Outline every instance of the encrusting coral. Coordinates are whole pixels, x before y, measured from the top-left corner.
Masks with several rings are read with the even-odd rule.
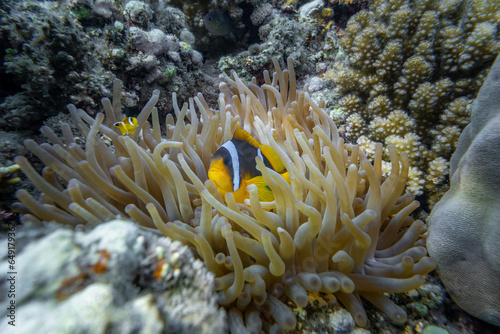
[[[121,137],[112,123],[122,118],[120,99],[121,81],[114,80],[114,100],[102,99],[105,115],[99,112],[95,119],[72,105],[68,106],[74,121],[87,140],[84,149],[77,145],[68,124],[61,124],[63,139],[58,138],[49,127],[41,128],[51,143],[38,145],[32,140],[26,140],[26,146],[47,165],[41,177],[23,156],[15,158],[22,170],[43,193],[39,202],[23,189],[16,192],[20,202],[15,209],[23,213],[22,220],[53,221],[70,225],[103,223],[118,216],[131,219],[144,227],[156,228],[165,235],[194,247],[207,266],[216,276],[215,287],[219,294],[219,302],[228,309],[229,328],[234,333],[296,329],[296,318],[289,306],[306,307],[309,293],[320,292],[334,295],[350,312],[359,326],[370,325],[360,297],[379,307],[394,323],[406,322],[406,312],[383,294],[402,292],[419,287],[424,281],[423,276],[434,268],[434,262],[426,256],[424,223],[409,216],[419,205],[411,193],[404,193],[409,170],[409,159],[406,153],[398,155],[394,146],[388,147],[391,168],[387,178],[382,170],[382,144],[375,144],[374,163],[370,163],[358,145],[344,143],[333,121],[324,110],[322,104],[316,105],[307,93],[296,89],[293,60],[289,57],[286,70],[281,70],[278,61],[274,58],[275,74],[264,73],[265,84],[259,87],[255,82],[245,85],[233,71],[231,77],[221,74],[219,110],[210,109],[200,93],[179,109],[173,93],[175,117],[168,115],[166,121],[166,139],[161,138],[161,129],[155,104],[159,94],[157,90],[137,118],[141,131]],[[284,163],[290,175],[291,184],[257,158],[257,164],[275,197],[273,202],[259,202],[255,185],[249,185],[250,199],[238,205],[230,192],[223,199],[207,176],[208,161],[221,144],[229,140],[237,128],[244,128],[261,143],[271,146]],[[151,126],[147,120],[151,114]]]
[[[455,147],[461,130],[468,124],[470,116],[469,106],[481,85],[487,70],[500,50],[500,5],[498,1],[472,0],[375,0],[370,3],[370,9],[360,11],[349,20],[341,44],[346,56],[345,61],[335,63],[332,69],[325,73],[325,79],[332,81],[340,95],[339,106],[346,114],[346,134],[350,140],[359,140],[360,136],[365,136],[362,141],[380,141],[386,145],[395,144],[400,152],[409,148],[415,151],[420,150],[419,155],[410,158],[411,163],[422,172],[420,177],[412,180],[418,187],[414,189],[416,195],[427,194],[431,207],[446,189],[445,182],[433,183],[434,178],[423,177],[440,169],[443,173],[436,179],[441,180],[448,174],[448,168],[435,169],[435,159],[444,159],[440,166],[446,166]],[[363,133],[352,132],[361,123],[367,123],[369,128],[363,127]],[[396,120],[391,119],[396,111],[399,115]]]

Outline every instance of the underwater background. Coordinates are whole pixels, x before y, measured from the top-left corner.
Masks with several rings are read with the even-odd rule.
[[[3,1],[0,5],[0,199],[2,282],[2,333],[42,331],[61,332],[175,332],[238,333],[255,332],[338,333],[495,333],[500,325],[500,235],[497,212],[500,196],[496,170],[500,141],[495,126],[500,112],[499,63],[488,77],[500,49],[500,5],[499,1],[438,0],[190,1],[63,0],[59,1]],[[248,292],[242,287],[237,299],[223,303],[220,294],[236,276],[235,263],[216,263],[223,271],[212,270],[202,253],[200,244],[169,225],[184,245],[156,233],[155,213],[139,195],[135,214],[109,200],[108,210],[121,220],[99,219],[99,225],[68,209],[63,217],[56,211],[66,206],[27,175],[31,167],[72,202],[80,203],[69,190],[80,187],[69,181],[78,165],[64,162],[55,146],[74,147],[73,155],[89,161],[89,147],[104,145],[111,149],[96,159],[132,157],[131,150],[153,151],[163,138],[179,140],[184,134],[206,169],[208,161],[239,120],[263,141],[273,141],[235,109],[244,111],[265,84],[275,87],[283,97],[284,110],[296,116],[293,128],[308,134],[312,151],[321,146],[312,128],[335,129],[325,120],[306,114],[314,103],[333,120],[346,151],[346,167],[354,163],[352,149],[356,145],[373,165],[380,165],[380,181],[390,179],[395,160],[408,162],[406,196],[391,205],[415,205],[394,232],[401,239],[414,222],[423,222],[413,241],[416,250],[428,247],[430,258],[423,253],[407,272],[404,259],[388,276],[397,275],[405,279],[422,274],[426,280],[400,294],[380,288],[378,299],[386,308],[362,294],[326,291],[314,287],[316,277],[301,275],[281,281],[262,275],[266,298],[256,292],[258,283],[247,277]],[[202,192],[181,168],[181,160],[173,159],[187,184],[188,214],[180,208],[176,221],[202,220]],[[126,133],[136,144],[117,138],[120,133],[109,119],[106,130],[97,122],[102,111],[114,113],[117,122],[126,116],[137,118],[142,134]],[[215,254],[233,259],[230,243],[218,247],[216,238],[209,240]],[[274,121],[269,123],[283,139],[300,137]],[[206,124],[216,115],[219,120],[212,144]],[[259,237],[250,238],[243,227],[239,236],[258,241],[260,245],[248,244],[269,254]],[[347,252],[355,260],[359,240],[353,240]],[[308,93],[294,101],[292,84]],[[161,154],[175,157],[181,148],[171,146]],[[195,170],[195,160],[185,148],[188,166]],[[156,144],[141,143],[149,130]],[[330,182],[324,159],[317,166]],[[226,127],[223,107],[233,107]],[[388,220],[403,209],[386,209]],[[244,268],[255,258],[242,256]],[[330,212],[315,203],[322,217]],[[187,230],[198,238],[199,226]],[[237,104],[231,94],[241,97],[241,109]],[[374,195],[359,190],[363,200]],[[337,141],[333,130],[329,137],[335,147]],[[89,145],[89,133],[99,138]],[[16,271],[9,270],[10,261],[16,262]],[[205,170],[196,176],[205,183]],[[222,241],[227,243],[226,232],[219,232]],[[311,204],[313,200],[304,193],[304,202]],[[245,293],[254,297],[245,304]],[[80,198],[84,203],[92,189]],[[404,312],[404,321],[394,320]],[[8,309],[14,300],[15,313]],[[210,139],[197,143],[195,137]],[[387,226],[381,221],[381,235]]]

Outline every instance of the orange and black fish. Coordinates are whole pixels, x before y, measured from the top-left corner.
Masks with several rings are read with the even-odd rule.
[[[120,131],[122,135],[129,134],[134,134],[135,130],[138,126],[137,119],[134,117],[125,117],[122,121],[118,122],[115,122],[113,125],[119,128]]]
[[[270,168],[279,173],[289,182],[289,175],[284,165],[278,156],[270,146],[262,145],[245,130],[239,129],[235,133],[232,139],[221,146],[215,153],[211,159],[209,166],[208,177],[216,186],[223,199],[227,192],[233,193],[236,203],[243,203],[245,199],[249,199],[249,194],[246,189],[248,185],[253,184],[257,185],[259,201],[268,202],[274,200],[274,196],[271,190],[265,182],[261,172],[257,169],[257,165],[255,159],[258,155],[262,159],[266,167]]]

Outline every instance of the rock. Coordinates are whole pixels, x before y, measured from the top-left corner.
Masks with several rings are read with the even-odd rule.
[[[198,65],[203,63],[203,56],[200,52],[193,50],[191,50],[191,60],[193,63],[194,64]]]
[[[422,332],[422,334],[448,334],[448,331],[445,329],[435,326],[426,326]]]
[[[145,25],[151,19],[153,15],[153,11],[149,5],[141,1],[131,1],[126,4],[125,8],[124,15],[127,21],[131,24],[133,23]]]
[[[130,39],[132,44],[134,48],[147,54],[156,55],[160,55],[169,51],[176,51],[179,49],[177,40],[175,36],[166,34],[162,31],[158,29],[153,29],[150,31],[145,31],[137,27],[132,27],[129,29]]]
[[[18,313],[21,318],[16,328],[16,332],[25,333],[104,333],[111,318],[114,307],[112,303],[112,289],[109,284],[96,283],[89,286],[81,292],[74,295],[64,302],[55,304],[51,301],[33,300],[18,309]]]
[[[179,36],[180,41],[185,42],[193,46],[196,41],[195,37],[189,30],[185,29],[182,29]]]
[[[347,334],[352,332],[356,326],[353,318],[351,314],[346,310],[340,309],[329,315],[329,323],[335,334]]]
[[[54,294],[64,279],[78,274],[78,269],[74,262],[82,252],[72,243],[72,232],[65,229],[60,229],[48,235],[37,242],[28,244],[20,254],[18,249],[15,249],[18,253],[15,260],[16,264],[16,270],[19,274],[19,282],[16,293],[16,302],[22,302],[36,295],[38,298],[47,297]]]
[[[313,93],[321,90],[324,88],[324,84],[322,79],[318,77],[312,77],[309,81],[309,92]]]
[[[164,328],[162,321],[162,317],[155,305],[153,294],[151,293],[138,298],[131,302],[129,315],[120,326],[125,333],[161,333]],[[140,323],[136,319],[141,319]]]
[[[250,17],[251,21],[254,26],[259,26],[269,22],[272,18],[271,16],[272,16],[275,11],[273,6],[269,3],[264,3],[254,9]]]
[[[324,2],[321,0],[315,0],[308,2],[299,8],[299,12],[302,17],[310,18],[317,14],[321,12],[321,11],[324,7]]]
[[[218,305],[214,285],[214,275],[208,271],[202,262],[194,258],[189,248],[128,221],[117,220],[96,226],[92,229],[84,228],[75,231],[53,225],[39,229],[46,232],[24,226],[17,226],[16,238],[22,241],[16,248],[16,297],[0,296],[1,316],[6,320],[7,310],[6,305],[13,299],[16,304],[16,333],[163,333],[167,332],[184,333],[227,333],[226,311]],[[12,327],[4,320],[0,325],[0,333],[12,333]],[[0,262],[1,268],[7,268],[7,258],[2,256]],[[0,278],[5,286],[7,279],[4,272]],[[29,243],[24,242],[27,234],[31,239]],[[0,245],[5,245],[3,236]]]
[[[181,57],[179,53],[180,52],[170,51],[167,53],[169,58],[173,61],[175,62],[179,62],[181,61]]]
[[[91,7],[92,13],[107,19],[110,19],[113,15],[114,2],[111,0],[95,0],[92,5]]]
[[[438,272],[442,281],[453,300],[464,310],[472,315],[500,327],[500,226],[499,222],[500,212],[500,179],[497,174],[500,163],[500,77],[500,60],[497,58],[472,107],[471,123],[466,127],[460,137],[456,151],[451,159],[450,178],[450,189],[433,209],[428,220],[430,228],[427,244],[430,255],[438,263]]]

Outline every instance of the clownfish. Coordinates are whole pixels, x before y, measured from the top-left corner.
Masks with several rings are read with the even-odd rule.
[[[126,117],[120,122],[115,122],[113,125],[119,128],[120,131],[122,135],[129,134],[134,134],[135,130],[138,126],[137,119],[134,117]]]
[[[257,169],[257,165],[255,159],[258,155],[262,159],[266,167],[270,168],[279,173],[290,183],[288,174],[283,163],[271,147],[261,144],[245,130],[239,129],[234,134],[232,139],[221,146],[215,153],[210,160],[209,164],[208,177],[216,186],[223,199],[226,193],[233,193],[236,203],[243,203],[245,199],[249,199],[249,194],[246,188],[251,184],[256,184],[258,191],[259,200],[263,202],[268,202],[274,200],[274,196],[271,190],[265,182],[261,172]]]

